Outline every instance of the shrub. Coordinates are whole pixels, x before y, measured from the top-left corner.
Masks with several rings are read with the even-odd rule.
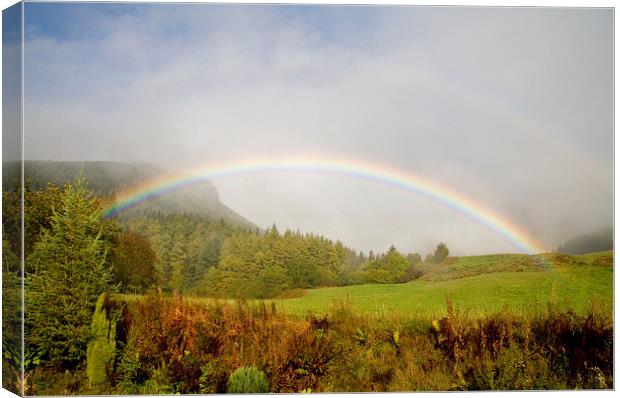
[[[279,360],[270,364],[266,369],[271,381],[271,391],[276,392],[296,392],[307,389],[317,390],[321,379],[326,375],[333,360],[338,354],[338,350],[335,346],[329,327],[329,322],[327,318],[319,319],[311,319],[310,325],[301,328],[284,342],[280,349]]]
[[[91,386],[99,386],[108,383],[108,375],[111,373],[116,351],[116,343],[115,339],[116,333],[116,321],[110,318],[110,300],[108,294],[102,293],[96,303],[96,307],[91,326],[91,333],[92,339],[88,345],[87,350],[87,366],[86,370],[88,379]]]
[[[202,308],[193,305],[177,296],[167,299],[160,295],[147,295],[144,299],[133,303],[128,334],[121,367],[123,373],[123,388],[128,394],[146,387],[153,391],[161,391],[170,387],[172,393],[197,393],[199,389],[199,379],[201,374],[199,354],[208,352],[210,348],[199,345],[203,342],[210,343],[208,332],[198,330],[205,324],[205,314]]]
[[[226,393],[227,373],[222,360],[214,359],[201,367],[202,374],[199,379],[200,385],[200,393],[204,394]]]
[[[227,389],[227,393],[265,393],[269,392],[269,386],[264,374],[264,373],[254,366],[244,367],[239,368],[232,373],[228,380]]]

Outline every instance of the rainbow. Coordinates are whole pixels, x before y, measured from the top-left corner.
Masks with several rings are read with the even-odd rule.
[[[261,158],[202,165],[182,173],[169,174],[128,189],[118,193],[114,204],[104,209],[104,216],[109,218],[150,199],[190,185],[237,175],[282,172],[306,172],[339,174],[354,178],[372,181],[423,195],[438,203],[445,205],[467,216],[476,222],[485,226],[508,241],[520,252],[529,254],[542,253],[546,251],[542,245],[537,242],[517,225],[470,198],[448,188],[406,171],[358,160],[318,157],[289,157],[285,158]]]

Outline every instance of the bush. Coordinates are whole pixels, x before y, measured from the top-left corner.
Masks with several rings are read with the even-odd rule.
[[[87,348],[87,366],[86,370],[88,379],[91,386],[98,386],[108,384],[108,375],[111,373],[116,351],[116,321],[110,318],[110,310],[111,306],[109,297],[106,293],[102,293],[96,303],[96,307],[91,326],[91,334],[92,338]]]
[[[147,392],[158,391],[170,388],[171,393],[197,393],[199,389],[200,368],[201,364],[198,356],[209,351],[209,347],[199,344],[210,341],[208,333],[199,328],[205,326],[205,314],[202,308],[192,305],[178,297],[167,299],[160,295],[148,295],[142,300],[132,303],[132,313],[129,321],[130,325],[123,357],[120,368],[123,375],[123,388],[126,393],[140,393],[141,389],[148,388]]]
[[[222,360],[214,359],[201,367],[202,374],[199,379],[200,385],[200,394],[208,394],[225,393],[226,391],[227,376],[226,369]]]
[[[264,373],[254,366],[242,367],[234,371],[229,378],[227,388],[227,393],[265,393],[269,392],[269,385],[265,377]]]

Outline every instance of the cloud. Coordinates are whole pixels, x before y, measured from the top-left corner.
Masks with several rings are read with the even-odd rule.
[[[550,249],[575,234],[612,221],[612,11],[601,9],[362,7],[314,7],[166,5],[108,9],[105,4],[78,9],[67,8],[54,18],[67,24],[62,33],[36,22],[52,14],[54,5],[29,4],[40,16],[29,24],[26,46],[26,158],[44,159],[140,160],[180,169],[208,161],[297,154],[355,157],[411,171],[467,195],[521,226]],[[427,252],[441,239],[461,254],[511,250],[510,245],[470,220],[426,199],[340,179],[289,175],[265,180],[260,178],[215,181],[224,202],[263,227],[274,222],[304,231],[321,232],[361,249],[385,250],[392,242],[403,249]]]

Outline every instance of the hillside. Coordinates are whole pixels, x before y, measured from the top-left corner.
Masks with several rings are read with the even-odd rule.
[[[613,249],[613,227],[610,227],[577,236],[569,240],[562,245],[558,247],[556,251],[560,253],[571,254],[580,254]]]
[[[307,290],[307,294],[297,298],[274,300],[280,311],[301,315],[307,312],[326,313],[334,303],[346,298],[357,311],[376,314],[391,312],[406,316],[421,315],[435,316],[446,312],[446,297],[450,297],[456,306],[469,309],[473,313],[482,313],[506,307],[521,312],[538,311],[550,302],[566,305],[579,312],[585,312],[591,301],[596,300],[607,305],[613,304],[613,251],[574,256],[560,255],[555,254],[531,257],[526,255],[511,255],[478,256],[454,258],[432,270],[428,270],[422,278],[404,284],[361,285]],[[545,268],[536,265],[541,258],[549,265]]]
[[[613,251],[602,251],[583,255],[574,256],[554,253],[542,254],[532,256],[523,254],[504,254],[473,256],[450,257],[440,264],[427,266],[421,279],[431,281],[440,281],[464,278],[478,275],[502,272],[527,272],[546,271],[558,266],[566,266],[613,265]]]
[[[86,177],[90,188],[98,197],[112,197],[115,193],[152,179],[168,171],[152,164],[94,161],[83,162],[79,161],[26,161],[24,165],[25,175],[31,182],[33,189],[43,189],[49,182],[60,187],[81,173]],[[254,224],[232,210],[220,201],[216,188],[209,182],[205,182],[164,194],[123,213],[122,217],[127,217],[141,212],[188,213],[203,215],[216,219],[222,219],[231,224],[243,227],[257,228]],[[19,167],[19,162],[8,162],[3,164],[3,190],[8,190],[17,178]]]

